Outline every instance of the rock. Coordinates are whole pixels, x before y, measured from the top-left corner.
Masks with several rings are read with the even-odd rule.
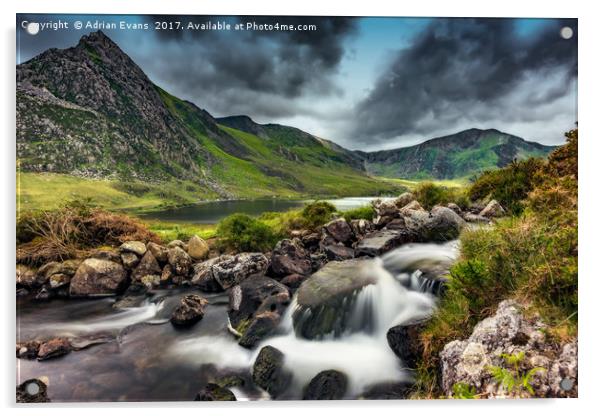
[[[571,342],[561,345],[545,336],[547,326],[537,317],[526,318],[521,311],[521,306],[514,301],[508,300],[500,303],[494,315],[479,322],[467,340],[456,340],[446,344],[440,354],[441,368],[441,387],[448,396],[453,395],[453,386],[458,383],[465,383],[475,388],[477,393],[484,397],[532,397],[526,388],[518,388],[510,391],[496,382],[491,373],[491,366],[503,367],[512,372],[516,371],[513,366],[509,366],[501,354],[513,355],[523,353],[525,358],[517,364],[522,374],[536,367],[543,367],[543,371],[537,371],[531,381],[535,397],[577,397],[577,353],[576,342]],[[567,377],[572,383],[569,390],[563,390],[560,386],[560,382]]]
[[[488,218],[500,217],[505,215],[505,211],[501,205],[494,199],[489,202],[486,206],[479,214],[480,216]]]
[[[350,225],[357,240],[361,240],[365,235],[374,230],[374,224],[370,221],[363,219],[355,219],[350,221]]]
[[[29,379],[20,384],[16,389],[16,403],[45,403],[50,401],[47,394],[47,384],[39,379]]]
[[[54,274],[64,274],[68,276],[73,276],[80,265],[82,261],[77,259],[72,259],[70,260],[66,260],[62,262],[54,262],[48,263],[43,266],[38,270],[38,274],[43,274],[47,280]]]
[[[197,401],[236,401],[236,397],[229,389],[222,387],[217,384],[212,383],[208,383],[203,390],[198,393],[194,400]]]
[[[53,293],[48,288],[44,286],[39,289],[36,293],[34,300],[43,302],[49,300],[53,297]]]
[[[135,253],[129,252],[125,252],[120,255],[121,261],[124,266],[129,269],[133,268],[139,263],[140,259]]]
[[[382,382],[369,386],[360,396],[361,399],[376,400],[394,400],[407,399],[412,391],[413,385],[412,383],[404,382]]]
[[[271,260],[271,272],[277,277],[282,277],[291,274],[307,274],[311,273],[311,262],[310,255],[304,248],[300,240],[296,239],[285,239],[278,242],[272,253]]]
[[[171,318],[172,324],[176,326],[190,326],[201,320],[203,317],[205,312],[205,308],[209,301],[198,295],[190,294],[182,298],[178,307],[173,312]]]
[[[110,249],[98,249],[89,254],[88,258],[91,258],[101,260],[105,260],[121,264],[121,259],[120,254]]]
[[[381,230],[369,234],[359,242],[355,249],[355,253],[357,257],[364,255],[375,257],[393,249],[408,241],[407,233],[401,230]]]
[[[446,207],[450,209],[459,215],[462,215],[462,209],[456,204],[452,202],[446,205]]]
[[[30,293],[30,291],[29,290],[22,287],[18,287],[16,290],[16,297],[25,297],[29,295]]]
[[[112,335],[100,333],[101,334],[95,334],[77,337],[70,340],[71,348],[72,346],[73,351],[78,351],[83,350],[89,348],[93,346],[115,341],[116,337]]]
[[[465,221],[469,222],[480,223],[489,223],[490,219],[487,218],[477,214],[470,213],[466,213],[463,217]]]
[[[323,251],[326,255],[329,261],[335,260],[337,261],[350,259],[354,258],[355,250],[352,248],[341,245],[329,245],[325,247],[324,246]]]
[[[23,287],[31,289],[32,288],[38,287],[44,284],[46,280],[43,274],[38,275],[34,270],[26,266],[21,264],[16,264],[16,284]]]
[[[379,199],[375,199],[377,200],[372,201],[372,205],[376,213],[377,217],[395,217],[399,215],[399,209],[396,204],[394,200],[383,201]]]
[[[147,245],[147,250],[148,250],[152,253],[155,258],[159,263],[163,264],[168,262],[168,249],[165,247],[153,242],[149,242]]]
[[[344,218],[339,218],[331,221],[324,225],[323,229],[325,233],[333,238],[337,242],[344,244],[350,244],[354,236],[353,231],[350,226]]]
[[[292,274],[287,276],[280,280],[280,284],[281,283],[285,285],[290,289],[297,289],[301,284],[308,276],[304,275],[296,274]]]
[[[171,265],[167,264],[163,267],[160,277],[160,281],[162,284],[166,284],[170,282],[173,276],[173,271]]]
[[[203,262],[194,264],[193,267],[193,276],[191,280],[191,284],[198,286],[200,290],[207,292],[221,292],[224,290],[215,279],[213,271],[213,266],[222,262],[233,259],[233,256],[228,255],[224,255]]]
[[[260,351],[254,363],[252,371],[253,382],[266,391],[275,399],[288,388],[293,375],[284,368],[284,356],[282,352],[271,346],[265,346]]]
[[[141,281],[146,276],[152,275],[156,275],[160,276],[162,274],[162,270],[159,265],[157,261],[151,251],[146,251],[136,268],[133,271],[131,275],[132,280],[137,281]]]
[[[59,274],[53,274],[50,278],[48,283],[49,283],[51,289],[55,289],[69,285],[69,284],[71,280],[71,276],[61,273],[57,273]]]
[[[389,329],[386,336],[388,344],[394,353],[402,360],[404,367],[414,369],[419,358],[421,357],[423,350],[420,340],[420,332],[424,329],[426,322],[425,320],[420,320],[411,322],[395,326]]]
[[[139,241],[127,241],[120,246],[119,249],[121,253],[130,252],[135,254],[140,257],[144,255],[145,254],[147,250],[146,246],[143,242]]]
[[[160,286],[161,282],[161,276],[159,275],[154,274],[152,275],[146,275],[141,278],[140,281],[143,285],[150,289],[156,288]]]
[[[209,246],[206,241],[194,234],[188,241],[188,253],[191,258],[195,260],[201,260],[206,259],[209,253]]]
[[[233,328],[243,335],[239,343],[243,346],[252,347],[259,340],[268,335],[279,323],[282,315],[290,302],[290,295],[287,287],[273,279],[263,276],[256,276],[247,279],[231,289],[229,296],[229,304],[228,317]]]
[[[303,396],[303,400],[339,400],[343,398],[347,389],[348,380],[346,375],[336,370],[326,370],[317,374],[304,389]]]
[[[16,357],[23,359],[33,359],[37,358],[38,352],[40,346],[40,342],[35,340],[31,340],[33,341],[20,342],[16,344]]]
[[[191,259],[187,252],[179,246],[174,246],[169,249],[168,254],[168,263],[172,266],[172,270],[175,275],[187,276],[192,263]]]
[[[70,296],[86,296],[113,295],[122,290],[127,282],[127,275],[125,269],[119,264],[108,260],[104,260],[93,258],[89,258],[82,262],[71,280],[70,287]]]
[[[415,196],[411,193],[409,192],[405,192],[395,199],[394,202],[395,206],[400,209],[406,206],[410,203],[415,200]]]
[[[400,213],[402,217],[412,216],[413,212],[416,211],[426,213],[426,212],[423,208],[418,201],[414,200],[409,203],[400,209]]]
[[[40,361],[58,357],[68,354],[72,349],[71,345],[66,338],[55,338],[48,341],[41,343],[39,348],[37,357]]]
[[[218,284],[225,290],[237,284],[250,277],[264,275],[268,267],[269,262],[266,256],[261,253],[241,253],[231,258],[223,261],[212,266],[213,275]]]
[[[439,242],[447,241],[455,239],[459,236],[460,232],[466,225],[465,221],[460,216],[450,209],[445,207],[435,207],[431,212],[431,216],[423,227],[418,232],[420,240],[428,242],[432,241]]]
[[[293,313],[293,325],[297,336],[312,339],[319,338],[327,334],[338,336],[346,329],[351,329],[349,323],[350,307],[352,300],[363,287],[376,283],[376,278],[366,266],[371,262],[367,260],[355,260],[351,260],[330,262],[303,282],[297,291],[297,307]]]
[[[312,272],[314,272],[322,268],[328,261],[328,259],[324,253],[318,253],[310,255],[310,257],[312,268]]]
[[[167,244],[167,248],[169,249],[173,248],[178,247],[184,250],[186,249],[186,245],[183,241],[179,240],[174,240]]]
[[[305,235],[301,238],[301,240],[303,245],[307,250],[314,251],[319,248],[320,241],[322,236],[318,233],[310,233]]]

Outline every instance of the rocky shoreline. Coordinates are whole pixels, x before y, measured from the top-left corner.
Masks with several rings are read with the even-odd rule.
[[[220,253],[200,237],[194,236],[187,242],[176,240],[164,246],[153,242],[129,241],[116,248],[101,248],[82,258],[43,264],[38,270],[17,264],[17,295],[37,302],[57,298],[82,298],[115,297],[114,308],[125,308],[137,305],[151,292],[160,288],[187,287],[206,293],[227,293],[229,298],[228,317],[230,331],[242,347],[252,348],[275,333],[296,292],[295,314],[310,312],[312,320],[298,319],[294,329],[297,336],[312,339],[340,332],[346,323],[344,318],[330,319],[341,311],[340,300],[374,282],[371,277],[360,274],[362,263],[407,243],[426,242],[443,242],[456,239],[467,223],[485,224],[505,214],[503,208],[495,201],[463,211],[457,205],[437,206],[428,211],[422,208],[409,192],[391,201],[373,201],[375,216],[372,221],[335,218],[316,230],[295,230],[288,239],[280,240],[270,252]],[[501,348],[493,349],[483,342],[483,368],[478,371],[468,364],[474,347],[471,339],[448,344],[442,352],[442,386],[447,395],[452,396],[453,386],[460,382],[477,383],[491,398],[501,394],[491,388],[492,381],[482,374],[494,354],[514,352],[512,337],[507,332],[492,335],[496,340],[503,335],[510,340]],[[252,382],[276,399],[287,386],[291,377],[283,365],[284,353],[271,346],[263,346],[252,368]],[[16,351],[18,359],[51,359],[110,340],[94,336],[84,339],[53,338],[49,339],[18,340]],[[386,336],[390,347],[408,368],[413,368],[421,351],[417,343],[422,321],[391,328]],[[347,375],[333,369],[318,373],[304,389],[303,398],[311,400],[343,398],[347,387]],[[543,387],[566,373],[576,378],[576,345],[559,348],[543,347],[547,354],[548,379],[537,381]],[[187,294],[171,312],[171,323],[178,327],[193,326],[202,319],[212,303],[199,294]],[[407,398],[411,386],[403,383],[377,386],[361,397],[367,398]],[[224,384],[209,383],[199,391],[196,400],[236,400],[235,395]],[[37,379],[40,394],[26,395],[27,380],[17,388],[17,401],[48,401],[46,383]],[[537,396],[573,395],[573,391],[565,392],[537,387]],[[533,339],[533,329],[526,344],[537,350],[540,346]],[[443,276],[428,276],[444,282]],[[550,350],[558,356],[550,358]],[[509,310],[500,304],[500,311]],[[532,358],[539,363],[544,359]]]

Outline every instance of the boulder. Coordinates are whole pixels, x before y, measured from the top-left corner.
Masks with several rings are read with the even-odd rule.
[[[305,235],[301,238],[301,240],[303,245],[306,249],[310,251],[314,251],[319,248],[320,241],[322,236],[318,233],[310,233]]]
[[[194,264],[193,267],[193,276],[191,280],[191,284],[198,286],[200,290],[207,292],[221,292],[224,290],[215,279],[213,271],[213,266],[222,262],[233,259],[231,255],[223,255],[203,262]]]
[[[494,199],[493,199],[485,206],[479,214],[480,216],[488,218],[501,217],[505,215],[505,211],[501,205]]]
[[[209,301],[198,295],[194,294],[188,294],[181,299],[179,306],[173,311],[170,321],[175,326],[190,326],[201,320],[204,316],[205,308]]]
[[[44,275],[36,273],[36,271],[29,267],[21,264],[16,264],[16,285],[31,289],[43,285],[47,281]]]
[[[272,253],[271,260],[271,271],[274,276],[281,277],[294,273],[299,274],[308,274],[312,272],[310,255],[302,245],[301,241],[297,239],[285,239],[278,242]]]
[[[41,361],[62,356],[68,354],[72,349],[71,345],[68,339],[64,338],[55,338],[42,343],[41,343],[38,350],[37,359]]]
[[[357,257],[365,255],[374,257],[391,250],[409,241],[407,233],[403,230],[381,230],[369,234],[357,244],[355,251]]]
[[[197,395],[194,400],[197,401],[236,401],[236,398],[232,391],[226,388],[222,387],[217,384],[213,383],[208,383]]]
[[[322,253],[315,253],[310,256],[312,268],[312,272],[314,272],[322,268],[328,261],[326,254]]]
[[[173,248],[178,247],[184,250],[186,250],[186,244],[182,241],[177,239],[172,241],[167,244],[167,248],[169,249]]]
[[[410,322],[395,326],[389,329],[386,335],[388,344],[394,353],[402,360],[404,367],[414,369],[419,358],[421,357],[423,349],[420,340],[420,333],[424,328],[426,324],[426,320],[419,320]]]
[[[209,253],[210,248],[206,241],[194,234],[188,241],[188,253],[191,258],[195,260],[202,260],[206,259]]]
[[[323,251],[327,258],[331,261],[335,260],[336,261],[351,259],[354,258],[355,250],[352,248],[336,244],[338,245],[329,245],[324,247]]]
[[[336,242],[344,244],[350,244],[354,236],[353,231],[350,226],[344,218],[339,218],[331,221],[324,225],[323,230],[327,235],[331,236],[334,240]]]
[[[46,282],[53,274],[64,274],[70,277],[74,275],[80,265],[82,261],[75,259],[59,262],[51,262],[44,265],[38,269],[38,274],[43,275]]]
[[[66,274],[60,273],[56,274],[54,274],[50,277],[48,282],[51,289],[56,289],[67,286],[70,282],[71,280],[71,276]]]
[[[348,329],[348,322],[353,299],[361,289],[368,285],[376,283],[376,277],[370,273],[370,269],[366,267],[370,262],[369,260],[355,260],[351,260],[330,262],[303,282],[297,291],[297,307],[293,313],[293,325],[297,336],[311,339],[320,338],[328,334],[338,336]]]
[[[140,241],[128,241],[124,243],[119,247],[119,251],[122,253],[129,252],[134,254],[140,257],[144,255],[146,253],[147,249],[146,244]]]
[[[47,384],[40,379],[29,379],[17,386],[16,391],[16,403],[43,403],[50,402],[47,393]]]
[[[303,400],[339,400],[343,398],[347,389],[348,379],[344,373],[336,370],[326,370],[317,374],[304,389],[303,394]]]
[[[156,288],[160,286],[161,282],[161,276],[156,274],[147,274],[140,278],[140,283],[141,283],[146,287],[150,289]]]
[[[252,374],[253,382],[266,391],[275,399],[288,388],[292,378],[292,374],[284,368],[284,356],[282,352],[271,346],[265,346],[260,351],[253,365]]]
[[[119,253],[111,249],[98,249],[93,251],[93,252],[89,254],[88,258],[92,258],[100,260],[105,260],[121,264],[121,258]]]
[[[31,340],[33,341],[20,342],[16,344],[16,357],[23,359],[35,359],[38,355],[38,351],[40,347],[40,342],[35,340]]]
[[[414,200],[404,206],[400,209],[400,213],[403,217],[410,216],[412,215],[413,211],[415,211],[426,212],[418,201]]]
[[[268,268],[269,262],[266,256],[261,253],[241,253],[233,257],[218,263],[212,266],[213,276],[222,289],[227,289],[237,284],[250,277],[264,275]]]
[[[256,342],[269,334],[279,324],[282,315],[290,302],[290,295],[287,287],[273,279],[263,276],[256,276],[247,279],[231,289],[229,295],[229,304],[228,317],[233,328],[243,336],[239,343],[246,347],[253,347]]]
[[[399,215],[399,209],[394,200],[384,200],[377,199],[372,201],[372,205],[375,211],[377,216],[384,217],[395,217]]]
[[[140,259],[137,255],[131,252],[125,252],[120,255],[121,261],[124,266],[129,269],[133,268],[139,263]]]
[[[292,274],[287,276],[280,280],[280,284],[281,283],[285,285],[290,289],[295,291],[308,276],[304,275],[296,274]]]
[[[122,265],[111,261],[94,258],[89,258],[82,262],[71,280],[70,287],[70,296],[87,296],[114,295],[124,288],[127,282],[127,275],[125,270]]]
[[[460,215],[462,214],[462,210],[461,209],[457,204],[453,203],[448,203],[446,207],[452,210],[457,214]]]
[[[417,230],[420,240],[428,242],[432,241],[439,242],[452,240],[458,238],[460,232],[466,225],[465,221],[457,214],[452,210],[446,207],[435,207],[431,212],[431,214],[428,220],[421,229]]]
[[[168,250],[168,261],[172,268],[173,274],[181,276],[187,276],[189,272],[192,262],[191,258],[185,250],[178,246],[174,246]]]
[[[149,242],[147,245],[147,249],[151,252],[157,261],[162,264],[167,263],[168,259],[168,248],[165,247],[153,242]]]
[[[395,199],[394,202],[395,206],[400,209],[406,206],[410,203],[415,200],[415,196],[411,193],[409,192],[405,192]]]
[[[160,281],[162,284],[166,284],[170,282],[172,279],[173,275],[173,271],[171,265],[167,264],[163,267],[160,277]]]
[[[361,240],[365,235],[374,230],[374,224],[370,221],[363,219],[355,219],[350,221],[350,225],[353,232],[355,236],[356,240]]]
[[[133,271],[131,275],[132,280],[137,281],[141,281],[146,276],[151,275],[155,275],[159,276],[162,274],[162,270],[152,252],[149,249],[143,256],[139,263]]]

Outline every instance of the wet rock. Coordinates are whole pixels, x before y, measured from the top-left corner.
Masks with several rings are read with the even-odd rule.
[[[486,206],[479,214],[480,216],[488,218],[501,217],[505,215],[505,211],[501,205],[500,206],[499,202],[494,199],[489,202]]]
[[[214,278],[223,289],[227,289],[251,277],[264,275],[268,267],[269,262],[266,256],[261,253],[241,253],[229,259],[220,262],[212,266]]]
[[[44,286],[39,289],[36,293],[34,297],[35,302],[36,301],[40,301],[41,302],[48,301],[53,297],[53,293],[48,288]]]
[[[304,247],[308,250],[313,252],[314,251],[319,248],[319,247],[321,236],[319,233],[311,233],[304,235],[301,239],[303,246]]]
[[[327,258],[331,261],[335,260],[338,261],[350,259],[354,258],[355,250],[352,248],[341,245],[329,245],[325,247],[324,246],[323,251]]]
[[[42,343],[41,342],[38,352],[37,358],[41,361],[62,356],[68,354],[72,349],[71,345],[68,339],[64,338],[55,338]]]
[[[374,224],[370,221],[363,219],[355,219],[350,221],[350,225],[353,232],[357,240],[361,240],[365,235],[373,231],[374,231]]]
[[[292,274],[287,276],[280,280],[280,284],[281,283],[285,285],[290,289],[294,290],[298,288],[301,284],[308,276],[304,275],[296,274]]]
[[[71,280],[71,276],[66,274],[60,273],[56,273],[58,274],[54,274],[50,277],[48,282],[51,289],[59,289],[57,288],[68,286]]]
[[[439,242],[452,240],[457,238],[459,236],[460,232],[466,225],[465,221],[460,216],[450,209],[445,207],[435,207],[431,212],[430,217],[424,226],[418,231],[421,241],[435,241]]]
[[[16,357],[23,359],[33,359],[37,358],[38,352],[40,346],[40,342],[35,340],[31,340],[33,341],[20,342],[16,344]]]
[[[72,346],[73,351],[78,351],[86,349],[90,347],[115,341],[116,340],[115,336],[108,334],[94,334],[83,336],[77,337],[70,340],[71,348]]]
[[[298,274],[307,274],[311,273],[311,264],[310,255],[303,246],[300,240],[296,239],[285,239],[278,242],[272,253],[271,260],[271,271],[275,276],[280,277],[295,273]]]
[[[282,352],[271,346],[265,346],[260,351],[254,363],[252,371],[253,382],[266,391],[275,399],[288,388],[293,375],[284,368],[284,356]]]
[[[42,282],[38,281],[37,276],[38,278],[36,271],[29,267],[21,264],[16,264],[16,284],[29,288],[38,286],[44,283],[42,280]]]
[[[82,262],[71,280],[70,287],[70,296],[86,296],[113,295],[120,291],[125,285],[127,281],[127,275],[125,270],[122,265],[108,260],[103,260],[95,258],[89,258]]]
[[[310,256],[312,268],[312,272],[315,272],[320,269],[326,264],[328,263],[328,259],[324,253],[318,253],[310,255]]]
[[[203,390],[198,393],[194,400],[197,401],[236,401],[236,397],[229,389],[222,387],[217,384],[212,383],[208,383]]]
[[[350,226],[344,218],[339,218],[331,221],[324,225],[323,229],[325,233],[333,238],[335,242],[346,244],[350,244],[354,236],[353,231]]]
[[[178,307],[173,312],[171,318],[172,324],[176,326],[189,326],[195,324],[203,318],[205,312],[205,308],[209,301],[198,295],[190,294],[182,298]]]
[[[357,244],[355,251],[357,257],[364,255],[375,257],[395,248],[408,241],[407,233],[402,230],[381,230],[369,234]]]
[[[361,399],[374,400],[399,400],[408,398],[412,390],[413,384],[406,382],[384,382],[382,383],[378,383],[368,387],[360,396]]]
[[[406,206],[410,203],[415,200],[415,196],[411,193],[409,192],[405,192],[395,199],[394,202],[395,206],[400,209]]]
[[[167,263],[168,259],[168,249],[165,247],[153,242],[149,242],[147,245],[147,250],[149,250],[160,264],[164,264]]]
[[[130,252],[125,252],[120,255],[122,263],[126,268],[131,269],[135,267],[139,262],[140,260],[138,256],[134,253]]]
[[[351,299],[365,286],[376,283],[376,278],[366,267],[368,260],[355,260],[351,260],[330,262],[303,282],[297,291],[297,308],[293,313],[293,325],[297,335],[309,339],[319,338],[327,334],[340,335],[348,326],[348,321],[351,310],[348,306],[353,303]]]
[[[121,253],[130,252],[135,254],[140,257],[144,255],[146,253],[147,249],[145,243],[144,243],[140,241],[127,241],[120,246],[119,249]]]
[[[201,260],[206,259],[209,253],[209,246],[206,241],[194,234],[188,241],[188,253],[192,259],[197,260]]]
[[[16,297],[25,297],[29,295],[30,293],[30,291],[29,290],[22,287],[16,289]]]
[[[415,368],[418,360],[422,354],[423,349],[420,340],[420,333],[424,328],[426,324],[426,320],[418,320],[415,321],[395,326],[389,329],[386,336],[388,344],[392,350],[402,361],[405,368]]]
[[[168,254],[168,261],[172,268],[172,270],[175,275],[186,276],[188,275],[192,262],[191,258],[185,250],[178,246],[176,246],[169,249]]]
[[[47,384],[43,381],[39,379],[29,379],[17,386],[16,391],[16,403],[43,403],[50,402],[47,393]]]
[[[156,275],[161,276],[162,271],[156,259],[151,251],[146,251],[136,268],[133,271],[131,275],[132,280],[137,281],[141,281],[146,276],[152,275]]]
[[[257,276],[245,280],[239,285],[232,288],[229,294],[229,304],[228,317],[233,328],[242,335],[240,342],[241,346],[252,347],[258,341],[272,332],[280,321],[283,313],[290,302],[290,295],[287,287],[273,279],[263,276]]]
[[[225,261],[232,259],[232,256],[226,255],[214,258],[200,263],[193,264],[193,276],[191,280],[191,284],[198,286],[200,290],[207,292],[220,292],[224,290],[217,281],[214,276],[213,270],[213,266]]]
[[[344,373],[334,370],[326,370],[317,374],[304,389],[303,396],[303,400],[339,400],[343,398],[347,389],[348,379]]]

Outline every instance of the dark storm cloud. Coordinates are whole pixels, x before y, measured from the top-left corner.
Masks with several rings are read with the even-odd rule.
[[[185,31],[158,31],[157,37],[161,60],[156,60],[142,57],[144,67],[153,67],[152,73],[160,75],[158,80],[177,93],[182,93],[191,98],[198,96],[198,101],[219,113],[230,114],[233,108],[259,116],[292,115],[299,111],[299,104],[285,101],[281,98],[292,99],[317,94],[323,96],[339,93],[333,78],[345,53],[344,42],[357,31],[357,18],[244,16],[234,17],[204,16],[148,16],[149,20],[175,21],[202,23],[224,21],[232,23],[245,23],[291,25],[315,25],[316,30],[308,31]],[[263,103],[257,109],[254,101]],[[173,62],[180,62],[184,65],[177,65]],[[273,104],[269,105],[271,96]]]
[[[399,51],[379,78],[365,99],[356,106],[352,131],[356,143],[383,143],[386,139],[432,134],[445,124],[449,133],[456,126],[463,127],[495,121],[500,128],[502,122],[517,123],[527,120],[533,108],[565,97],[577,76],[577,20],[551,20],[541,27],[532,30],[526,35],[517,30],[516,21],[509,19],[438,19],[417,36],[408,48]],[[569,41],[559,35],[563,26],[573,27],[574,35]],[[545,116],[554,117],[552,111]]]

